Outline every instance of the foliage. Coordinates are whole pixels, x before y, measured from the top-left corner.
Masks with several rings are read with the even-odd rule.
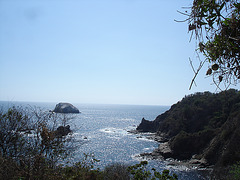
[[[79,161],[79,162],[72,166],[68,166],[62,167],[62,171],[61,171],[63,180],[64,179],[74,179],[83,180],[87,179],[92,180],[98,179],[96,180],[145,180],[149,179],[154,180],[158,179],[161,180],[177,180],[178,178],[176,174],[170,175],[170,174],[169,170],[165,170],[164,169],[162,173],[160,173],[153,168],[152,173],[148,170],[147,169],[148,162],[146,161],[142,161],[138,164],[136,164],[132,166],[127,166],[126,164],[118,163],[111,164],[105,167],[103,171],[98,170],[100,169],[94,170],[92,165],[89,165],[85,166],[86,164],[81,161]],[[86,154],[87,159],[84,160],[84,161],[90,158],[91,160],[91,156],[87,155]]]
[[[75,165],[61,167],[63,168],[61,170],[62,178],[65,179],[74,179],[83,180],[87,179],[91,180],[96,179],[102,179],[102,173],[98,170],[100,169],[94,170],[93,171],[94,166],[94,162],[95,163],[100,161],[96,159],[93,154],[84,154],[84,155],[83,159],[82,159],[74,164]]]
[[[114,163],[112,164],[111,164],[105,167],[103,172],[104,176],[104,180],[130,180],[130,175],[127,169],[128,169],[128,166],[126,164],[120,163]]]
[[[170,142],[170,146],[171,148],[174,152],[172,156],[174,158],[176,158],[180,160],[186,159],[190,159],[192,156],[192,155],[201,153],[206,146],[212,139],[216,133],[214,130],[205,130],[194,133],[187,133],[183,131],[182,131],[175,136]],[[184,147],[183,145],[184,143]]]
[[[157,124],[158,126],[156,129],[162,133],[164,133],[170,138],[176,135],[182,131],[189,133],[194,133],[199,132],[204,130],[208,130],[220,128],[225,122],[229,116],[232,111],[238,111],[237,105],[240,101],[240,95],[239,91],[232,89],[218,93],[212,93],[208,92],[198,93],[192,94],[185,97],[177,103],[171,106],[170,110],[165,112],[163,115],[158,116],[153,124]]]
[[[0,160],[3,165],[6,161],[9,166],[2,169],[0,176],[4,177],[7,173],[9,178],[10,179],[14,179],[15,175],[26,177],[28,179],[43,179],[43,177],[47,177],[53,175],[52,171],[57,167],[57,163],[61,160],[65,159],[73,150],[67,147],[72,143],[71,136],[65,137],[55,137],[55,131],[58,124],[61,119],[57,114],[46,112],[36,108],[32,109],[27,108],[25,109],[18,107],[13,107],[9,108],[7,112],[1,111],[0,114]],[[18,173],[10,173],[14,171]]]
[[[147,171],[146,167],[148,163],[147,161],[141,161],[140,163],[135,165],[131,166],[128,167],[129,172],[132,174],[134,180],[145,180],[149,179],[154,180],[158,179],[161,180],[177,180],[178,178],[176,174],[171,175],[169,174],[169,170],[163,170],[162,174],[157,171],[153,167],[153,170],[152,168],[153,174],[148,170]]]
[[[233,165],[231,170],[230,171],[231,176],[232,174],[232,179],[237,180],[239,180],[240,178],[240,162],[237,163]]]
[[[194,0],[189,14],[187,9],[187,11],[181,14],[183,14],[189,17],[186,20],[189,26],[189,30],[195,37],[198,44],[198,52],[204,55],[205,59],[201,61],[199,66],[198,71],[195,71],[195,78],[197,74],[202,67],[204,63],[208,63],[209,68],[208,69],[206,75],[212,76],[215,84],[220,88],[219,83],[224,82],[226,88],[233,84],[237,84],[240,77],[240,2],[237,0]],[[192,82],[194,82],[194,78]]]
[[[186,97],[170,109],[167,118],[161,121],[159,128],[159,132],[166,132],[172,138],[169,142],[172,150],[172,156],[178,159],[190,159],[195,154],[199,154],[203,153],[204,159],[205,157],[210,164],[216,164],[219,166],[226,166],[236,162],[236,161],[240,160],[239,147],[238,143],[240,131],[238,127],[240,110],[238,105],[240,101],[240,92],[235,90],[232,89],[216,94],[207,92],[203,93],[198,93]],[[183,146],[184,143],[187,146]]]

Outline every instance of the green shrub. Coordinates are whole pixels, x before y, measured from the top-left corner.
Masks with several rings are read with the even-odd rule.
[[[232,179],[237,180],[239,180],[240,178],[240,162],[239,162],[235,164],[234,164],[231,169],[230,172],[230,173],[232,177]]]
[[[127,165],[120,163],[115,163],[110,165],[109,165],[105,167],[104,172],[104,180],[130,180],[130,174],[127,169],[128,167]]]
[[[28,108],[24,109],[20,107],[12,107],[6,112],[0,110],[0,151],[1,163],[4,164],[8,161],[8,168],[3,168],[6,166],[0,166],[0,176],[4,177],[4,173],[8,175],[9,179],[13,179],[17,176],[21,179],[53,179],[49,177],[58,177],[56,173],[58,173],[57,168],[57,163],[61,160],[65,159],[71,153],[71,149],[67,148],[67,144],[72,143],[71,138],[65,137],[57,138],[54,133],[62,118],[57,114],[50,113],[37,108],[33,109]]]
[[[153,171],[153,175],[149,170],[148,171],[146,167],[148,163],[147,161],[141,161],[140,163],[135,165],[131,166],[128,167],[128,171],[131,173],[133,179],[136,180],[145,180],[149,179],[154,180],[158,179],[161,180],[177,180],[178,178],[176,174],[171,175],[169,174],[169,170],[164,170],[162,171],[164,172],[160,173],[153,168],[152,171]]]
[[[61,165],[60,169],[61,173],[61,179],[66,180],[93,180],[97,179],[99,180],[103,179],[102,176],[103,173],[98,169],[93,169],[96,162],[98,162],[100,161],[95,158],[94,154],[87,154],[83,153],[84,157],[77,162],[72,165],[64,165],[66,166]]]

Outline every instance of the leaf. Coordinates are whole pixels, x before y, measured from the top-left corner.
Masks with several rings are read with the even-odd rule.
[[[200,52],[203,52],[205,48],[205,46],[201,41],[199,44]]]
[[[198,5],[201,5],[203,2],[203,0],[197,0]]]
[[[194,30],[196,29],[196,25],[194,24],[189,24],[189,29],[188,27],[189,31]]]
[[[219,69],[219,65],[217,64],[213,64],[212,67],[213,70],[215,71]]]
[[[212,69],[210,67],[207,71],[206,75],[211,75],[212,73]]]
[[[223,78],[224,77],[220,75],[219,78],[219,82],[222,82]]]

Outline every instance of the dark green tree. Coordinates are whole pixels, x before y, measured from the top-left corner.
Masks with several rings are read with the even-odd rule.
[[[208,69],[206,73],[207,76],[213,76],[213,81],[220,89],[220,83],[223,83],[227,89],[231,84],[235,85],[239,83],[240,75],[240,0],[194,0],[192,6],[193,7],[186,8],[186,12],[179,12],[182,14],[186,15],[187,17],[185,21],[188,23],[188,29],[191,34],[191,41],[194,37],[197,43],[197,48],[196,50],[198,54],[202,54],[204,58],[200,60],[200,64],[198,68],[195,72],[195,75],[189,88],[191,88],[198,73],[202,68],[204,64],[208,64]]]

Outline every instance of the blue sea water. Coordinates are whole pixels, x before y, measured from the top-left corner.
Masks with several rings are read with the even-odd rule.
[[[135,164],[142,160],[138,155],[145,152],[151,152],[158,147],[159,143],[148,138],[149,133],[143,134],[134,134],[127,132],[136,129],[137,126],[141,121],[143,117],[149,120],[153,120],[160,114],[169,109],[169,106],[156,106],[134,105],[110,105],[88,104],[73,104],[79,109],[81,113],[74,116],[74,119],[70,121],[71,129],[74,131],[73,136],[81,142],[74,155],[74,161],[78,161],[83,157],[83,153],[93,153],[96,159],[101,160],[94,167],[102,169],[107,165],[116,162],[124,163],[130,165]],[[178,175],[180,179],[192,180],[197,179],[207,179],[204,171],[199,171],[182,166],[169,166],[166,161],[154,160],[149,160],[149,167],[154,168],[160,171],[167,168]],[[19,105],[24,106],[39,107],[46,110],[53,110],[55,106],[55,103],[12,102],[0,102],[0,107],[8,108],[14,105],[17,106]]]

